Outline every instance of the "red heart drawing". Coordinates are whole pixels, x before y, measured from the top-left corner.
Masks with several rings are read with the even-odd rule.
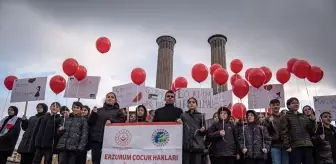
[[[273,85],[265,85],[264,88],[265,90],[270,91],[271,91],[273,87],[271,86]]]
[[[36,78],[31,78],[27,80],[29,81],[27,82],[32,83],[36,81]]]

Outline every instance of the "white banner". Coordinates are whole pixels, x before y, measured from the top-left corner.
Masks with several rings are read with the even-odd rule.
[[[13,103],[13,102],[17,102],[34,101],[45,100],[45,93],[46,89],[47,77],[36,77],[38,78],[33,78],[19,79],[14,82],[13,88],[12,90],[10,102]]]
[[[175,123],[158,123],[146,122],[144,123],[126,123],[114,124],[105,127],[102,153],[101,162],[103,164],[182,164],[182,125]]]
[[[145,97],[146,99],[143,105],[148,109],[153,109],[155,110],[164,106],[165,105],[165,101],[164,101],[167,90],[156,88],[150,87],[146,87]]]
[[[70,77],[67,82],[67,87],[64,93],[64,97],[71,98],[91,99],[96,99],[97,94],[99,85],[101,78],[102,77],[96,76],[87,76],[86,78],[81,81],[79,81],[75,78],[74,77]]]
[[[120,108],[124,108],[134,106],[138,104],[142,104],[144,103],[146,99],[145,94],[146,90],[145,85],[144,83],[139,86],[133,83],[129,83],[122,85],[113,87],[112,91],[116,94],[118,103],[120,107]]]
[[[318,121],[321,113],[326,112],[330,112],[332,115],[332,120],[335,121],[336,119],[336,95],[329,95],[325,96],[313,96],[314,102],[315,114]]]
[[[248,94],[248,109],[255,109],[268,108],[270,100],[277,99],[280,101],[280,107],[285,107],[285,100],[284,89],[282,84],[272,84],[270,85],[265,85],[259,88],[260,89],[255,88],[252,86],[250,86]]]

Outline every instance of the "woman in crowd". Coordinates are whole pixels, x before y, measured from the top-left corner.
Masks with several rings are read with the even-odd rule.
[[[105,125],[108,125],[112,123],[121,123],[126,121],[125,118],[124,114],[122,109],[119,109],[119,104],[117,103],[117,99],[115,94],[113,92],[109,92],[106,96],[106,98],[103,107],[98,109],[94,109],[91,114],[88,121],[89,124],[91,129],[91,135],[90,133],[91,140],[92,156],[92,160],[93,164],[100,164],[101,156],[102,145],[103,143],[104,129]]]
[[[303,114],[309,117],[312,115],[315,115],[315,113],[312,107],[308,105],[307,105],[302,108]]]
[[[56,148],[57,145],[59,140],[59,137],[57,133],[58,128],[62,120],[61,116],[58,114],[58,110],[59,112],[61,106],[59,102],[53,102],[50,107],[50,113],[45,114],[47,115],[42,116],[41,121],[38,132],[37,133],[35,141],[35,146],[36,150],[33,162],[33,164],[40,164],[42,160],[43,156],[44,158],[44,164],[52,164],[52,160],[53,154],[57,153]]]
[[[60,151],[59,156],[59,164],[75,164],[77,155],[82,153],[82,152],[86,151],[86,147],[88,140],[88,126],[87,121],[81,114],[81,110],[83,106],[81,102],[77,101],[73,103],[72,108],[72,113],[71,113],[69,118],[64,121],[66,122],[61,124],[63,125],[59,128],[59,131],[60,139],[56,148]]]
[[[88,133],[88,142],[87,142],[85,151],[80,152],[80,156],[79,154],[76,159],[76,164],[86,164],[87,158],[87,152],[91,149],[90,130],[89,128]],[[90,110],[89,106],[85,105],[84,105],[81,110],[81,115],[86,119],[88,119],[90,115]]]
[[[189,98],[187,102],[188,104],[188,111],[185,112],[181,114],[180,119],[182,120],[183,124],[183,146],[182,144],[183,151],[182,160],[183,160],[182,164],[201,164],[202,160],[202,153],[203,155],[205,149],[204,142],[204,137],[206,133],[204,123],[205,125],[205,120],[203,114],[197,111],[198,104],[196,99],[194,98]]]
[[[246,112],[247,124],[248,125],[244,125],[244,131],[240,131],[238,137],[240,148],[242,152],[244,159],[244,163],[247,164],[265,164],[265,162],[267,158],[267,154],[270,149],[271,143],[271,138],[268,133],[267,129],[263,126],[259,125],[259,121],[258,114],[253,110],[249,110]]]
[[[211,141],[212,151],[214,154],[215,159],[213,163],[214,164],[234,164],[235,161],[238,157],[239,149],[238,151],[238,146],[235,133],[235,128],[234,123],[230,122],[231,112],[228,108],[224,107],[220,107],[217,112],[217,114],[219,117],[219,121],[215,122],[208,130],[208,134],[207,136],[210,141]]]
[[[147,110],[147,109],[144,105],[140,105],[136,108],[136,112],[135,114],[136,120],[134,121],[139,122],[147,122],[147,113],[148,115]]]
[[[39,103],[36,107],[37,114],[36,115],[31,117],[27,120],[26,116],[23,116],[22,119],[21,127],[23,131],[25,131],[22,138],[17,151],[21,154],[21,158],[20,163],[23,164],[30,164],[33,162],[35,150],[35,140],[38,129],[40,125],[40,119],[45,115],[48,110],[48,106],[47,105],[43,103]]]
[[[21,118],[17,117],[18,112],[18,108],[15,106],[10,106],[8,109],[8,116],[7,116],[0,121],[0,163],[3,164],[7,163],[7,158],[11,156],[13,152],[21,130],[20,126],[21,122]]]

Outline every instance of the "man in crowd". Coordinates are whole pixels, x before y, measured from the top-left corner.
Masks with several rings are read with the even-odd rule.
[[[165,97],[165,102],[166,102],[165,106],[156,110],[154,115],[153,122],[177,122],[175,121],[181,122],[180,118],[179,120],[181,114],[183,113],[183,110],[174,106],[175,100],[175,93],[171,90],[170,90],[166,92]]]

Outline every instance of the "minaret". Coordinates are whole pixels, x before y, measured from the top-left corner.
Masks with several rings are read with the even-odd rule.
[[[176,43],[176,39],[170,36],[159,36],[156,41],[158,45],[158,56],[157,67],[156,84],[156,88],[159,88],[169,90],[171,89],[171,85],[173,80],[173,62],[174,46]]]
[[[209,37],[208,42],[210,44],[211,48],[211,64],[215,64],[216,63],[222,65],[222,67],[226,69],[226,57],[225,46],[227,41],[227,37],[223,35],[219,34],[216,34]],[[226,84],[223,86],[219,86],[212,80],[211,86],[213,89],[213,93],[215,94],[221,92],[227,91],[227,84]],[[228,84],[230,80],[229,78],[228,82]]]

